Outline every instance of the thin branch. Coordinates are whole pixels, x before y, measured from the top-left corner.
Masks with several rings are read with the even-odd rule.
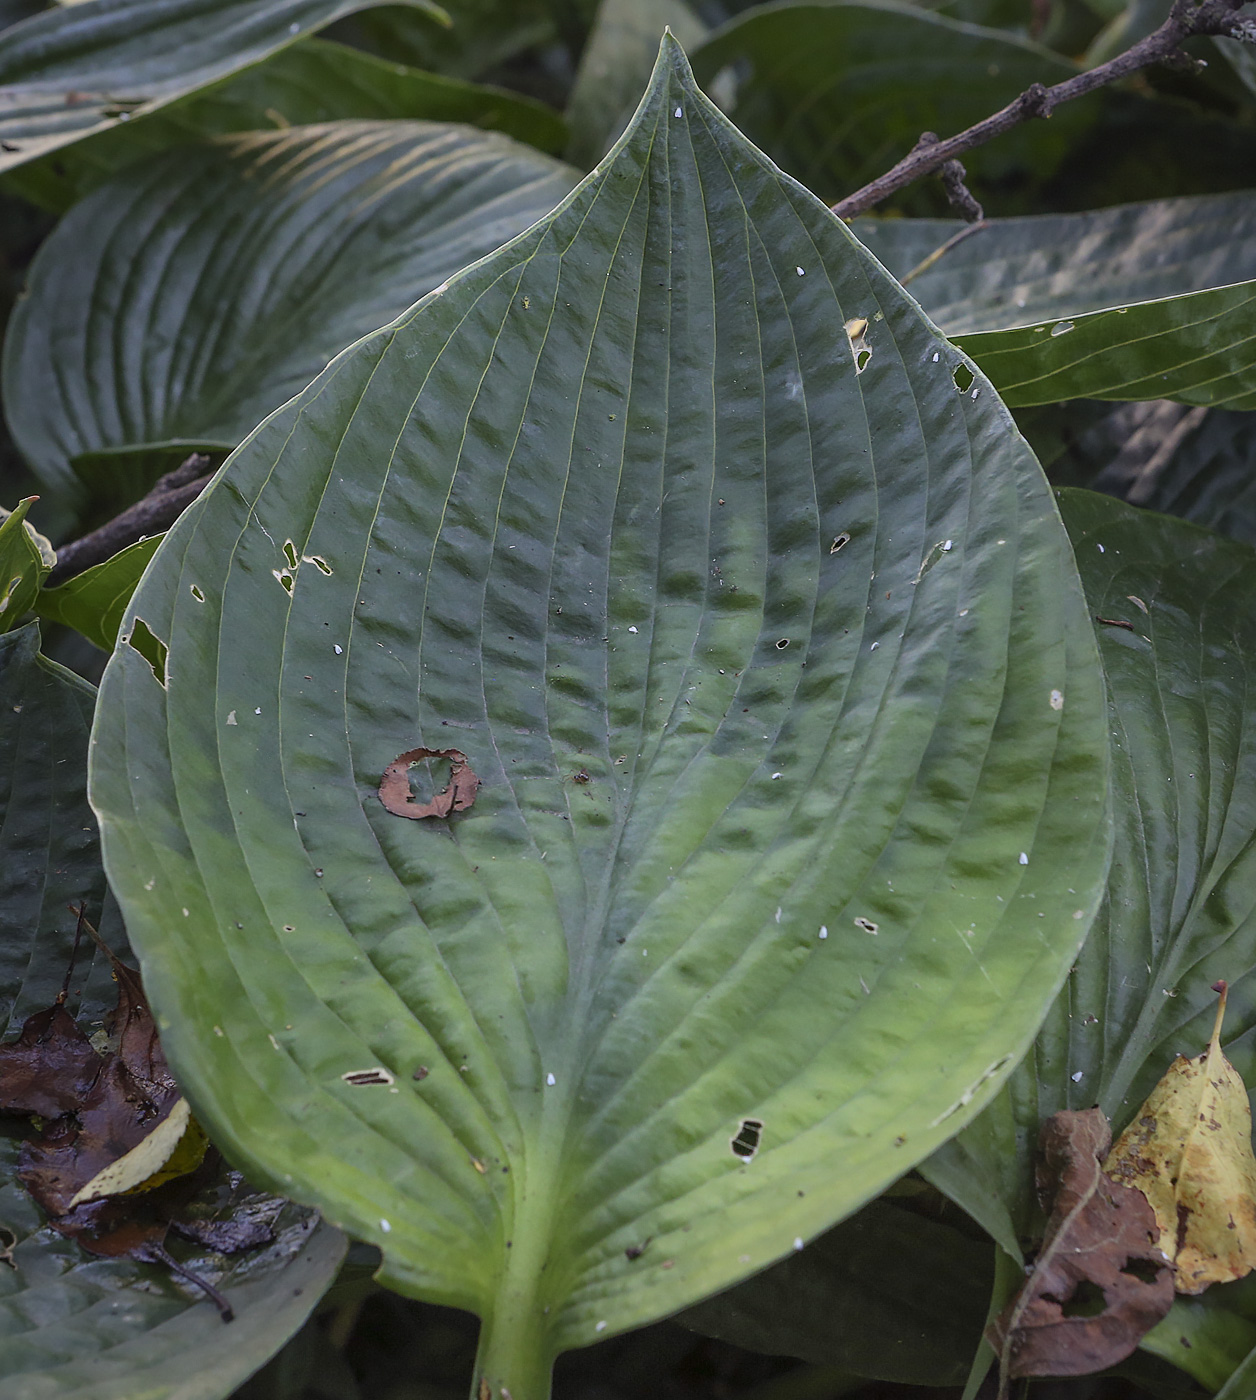
[[[147,495],[95,531],[57,549],[57,562],[47,581],[50,586],[55,586],[105,560],[144,537],[159,533],[168,528],[198,495],[211,478],[210,456],[193,452],[177,468],[161,477]]]
[[[1175,0],[1168,19],[1157,30],[1112,60],[1048,88],[1036,83],[996,113],[955,136],[935,143],[920,144],[891,170],[833,206],[834,213],[845,219],[852,219],[908,185],[1032,117],[1049,117],[1057,106],[1154,64],[1195,67],[1197,63],[1179,48],[1184,39],[1204,35],[1242,38],[1247,25],[1236,14],[1246,0],[1203,0],[1198,5],[1189,0]]]

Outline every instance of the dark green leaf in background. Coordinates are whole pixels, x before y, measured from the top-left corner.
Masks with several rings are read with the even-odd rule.
[[[229,1328],[199,1292],[177,1288],[165,1271],[128,1260],[96,1258],[51,1229],[16,1177],[20,1123],[5,1121],[0,1149],[0,1371],[7,1400],[220,1400],[268,1358],[300,1326],[331,1281],[346,1247],[343,1237],[305,1210],[285,1206],[275,1244],[234,1258],[194,1255],[190,1267],[214,1277],[234,1305],[236,1318]],[[67,905],[84,901],[95,920],[106,897],[95,821],[85,798],[88,731],[94,700],[93,687],[38,654],[38,625],[0,636],[0,1030],[11,1039],[28,1015],[53,1004],[69,965],[76,920]],[[68,1006],[91,1029],[118,999],[107,960],[89,947],[80,951]],[[126,953],[125,934],[107,903],[102,926],[116,952]]]
[[[540,102],[500,89],[416,70],[320,39],[309,39],[285,49],[226,82],[107,129],[8,173],[5,184],[37,203],[61,213],[131,162],[204,137],[238,131],[271,129],[349,119],[417,119],[460,122],[503,133],[547,152],[558,153],[566,140],[566,127],[560,116]]]
[[[993,1246],[968,1238],[952,1226],[911,1211],[891,1200],[878,1200],[820,1237],[812,1247],[722,1294],[682,1313],[679,1320],[696,1330],[757,1351],[794,1356],[861,1375],[911,1385],[963,1385],[984,1326],[993,1274]]]
[[[912,149],[924,129],[950,135],[990,115],[1035,82],[1053,84],[1076,74],[1076,66],[1059,55],[997,30],[985,29],[892,1],[772,4],[759,7],[721,29],[692,53],[696,74],[744,131],[786,170],[831,203],[883,173]],[[1085,102],[1063,106],[1048,122],[1026,123],[994,143],[967,153],[968,170],[988,180],[1016,178],[1031,169],[1038,181],[1048,177],[1090,117]],[[940,195],[923,182],[906,195],[908,208],[937,207]]]
[[[94,743],[93,794],[106,827],[107,859],[181,1083],[224,1148],[382,1249],[389,1285],[485,1316],[481,1371],[519,1399],[543,1392],[552,1355],[675,1310],[783,1257],[879,1191],[980,1109],[1016,1062],[1084,937],[1106,874],[1106,745],[1098,664],[1064,534],[1039,469],[982,379],[957,389],[958,356],[830,213],[749,145],[699,93],[670,39],[640,113],[613,157],[551,216],[347,353],[249,439],[155,555],[105,680]],[[449,821],[399,821],[376,797],[383,769],[414,746],[465,751],[483,783],[473,807]],[[857,368],[842,324],[866,316],[871,360]],[[136,653],[145,634],[169,646],[163,666]],[[749,1118],[762,1123],[754,1158],[744,1154]]]
[[[92,0],[88,3],[58,5],[0,33],[0,171],[7,170],[101,130],[146,113],[232,75],[342,17],[380,0]],[[428,11],[434,24],[444,14],[431,0],[388,0]]]
[[[11,318],[5,344],[4,391],[10,430],[28,462],[49,483],[73,490],[69,460],[88,452],[170,440],[239,442],[258,421],[307,383],[342,347],[382,324],[460,268],[491,251],[553,207],[578,178],[570,168],[501,136],[448,125],[411,122],[345,122],[219,138],[204,146],[173,151],[117,176],[71,212],[41,248],[29,275],[29,293]]]
[[[595,24],[581,58],[565,114],[570,134],[566,155],[574,164],[590,168],[602,158],[629,122],[652,71],[661,34],[668,28],[682,48],[691,52],[707,34],[707,27],[684,0],[601,0]]]
[[[1249,1083],[1256,1078],[1256,818],[1256,745],[1250,669],[1256,656],[1256,551],[1182,521],[1144,511],[1092,492],[1064,491],[1060,500],[1100,639],[1110,703],[1116,844],[1105,905],[1031,1052],[998,1104],[925,1165],[924,1171],[1002,1241],[1023,1227],[1030,1215],[1030,1156],[1040,1120],[1062,1108],[1103,1107],[1118,1133],[1178,1052],[1194,1054],[1207,1042],[1216,1000],[1210,984],[1223,977],[1231,986],[1225,1033],[1226,1054]]]

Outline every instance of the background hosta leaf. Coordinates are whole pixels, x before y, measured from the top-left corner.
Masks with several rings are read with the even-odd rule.
[[[1256,278],[1256,192],[1157,200],[1080,213],[990,219],[980,230],[953,219],[859,219],[851,227],[894,275],[902,279],[956,235],[972,230],[910,281],[912,292],[940,327],[952,337],[1064,319],[1072,316],[1226,286]]]
[[[1063,531],[1037,466],[984,382],[958,392],[956,353],[829,212],[744,141],[695,88],[677,45],[667,40],[646,101],[615,154],[550,217],[351,350],[251,437],[155,555],[122,634],[169,644],[164,666],[121,644],[107,676],[95,741],[94,797],[107,825],[108,861],[189,1098],[230,1150],[384,1250],[388,1283],[486,1316],[482,1371],[517,1397],[541,1390],[551,1354],[679,1308],[784,1255],[882,1189],[978,1109],[1014,1064],[1077,949],[1106,872],[1106,746],[1097,666]],[[473,807],[447,823],[397,820],[376,797],[383,769],[414,747],[464,750],[483,783]],[[841,327],[865,315],[872,360],[858,373]],[[753,1161],[733,1149],[749,1118],[762,1124]],[[378,1065],[382,1084],[346,1080]]]
[[[342,1235],[297,1208],[287,1206],[276,1245],[226,1261],[208,1255],[191,1265],[214,1275],[233,1303],[237,1317],[227,1331],[212,1304],[177,1289],[163,1271],[129,1261],[97,1259],[47,1227],[42,1214],[15,1177],[21,1124],[8,1119],[0,1136],[0,1238],[7,1253],[0,1271],[0,1366],[6,1400],[127,1400],[141,1394],[152,1399],[221,1400],[295,1332],[331,1281],[346,1245]],[[93,687],[39,655],[36,623],[0,637],[0,1034],[10,1040],[28,1014],[52,1005],[67,972],[76,922],[68,903],[84,901],[94,918],[105,900],[104,932],[115,950],[126,953],[125,934],[106,898],[95,823],[85,793],[88,733],[94,698]],[[90,1026],[117,1002],[108,962],[88,945],[78,957],[69,1006]]]
[[[1196,1054],[1207,1042],[1216,1000],[1210,984],[1223,977],[1232,985],[1224,1034],[1227,1055],[1249,1083],[1256,1077],[1256,828],[1256,761],[1247,670],[1256,656],[1256,554],[1247,546],[1090,492],[1066,491],[1060,497],[1091,608],[1097,623],[1109,693],[1114,765],[1116,841],[1107,899],[1077,963],[997,1115],[985,1115],[926,1165],[926,1172],[1000,1238],[1028,1219],[1031,1178],[1028,1161],[1038,1121],[1059,1109],[1102,1106],[1119,1132],[1179,1051]]]
[[[296,40],[379,0],[94,0],[84,4],[56,6],[0,33],[0,171],[10,169],[95,132],[144,114],[262,60]],[[441,10],[428,0],[388,0],[422,8],[437,16]]]
[[[570,168],[495,134],[433,123],[347,122],[218,138],[202,148],[175,150],[120,175],[74,209],[41,248],[29,275],[29,295],[14,312],[5,342],[4,391],[11,434],[33,468],[52,484],[72,484],[68,459],[90,451],[169,440],[238,442],[253,425],[309,381],[340,348],[386,321],[454,272],[492,250],[552,208],[578,177]]]
[[[576,164],[591,168],[604,155],[630,120],[654,64],[660,36],[668,27],[683,49],[691,50],[700,43],[708,28],[684,0],[601,0],[595,24],[583,52],[567,106],[566,116],[570,134],[566,157]]]
[[[1054,84],[1075,74],[1076,66],[1060,56],[1001,31],[985,29],[889,0],[855,4],[831,3],[763,5],[728,24],[692,53],[696,73],[720,98],[738,124],[781,165],[827,201],[834,201],[879,175],[910,151],[925,129],[949,135],[990,115],[1033,83]],[[973,150],[965,158],[971,172],[993,180],[1031,168],[1039,180],[1046,178],[1089,119],[1083,103],[1062,107],[1048,123],[1026,123],[991,145]],[[906,196],[909,209],[946,207],[939,193],[923,183]]]
[[[1117,399],[1171,398],[1191,404],[1256,408],[1256,207],[1256,194],[1237,194],[1149,202],[1087,213],[995,220],[968,234],[911,281],[912,292],[949,335],[977,360],[1010,405],[1019,406],[1072,398]],[[967,226],[952,220],[864,221],[857,225],[861,237],[898,277],[905,277]]]
[[[108,129],[8,173],[6,184],[38,204],[61,212],[133,161],[209,135],[351,119],[418,119],[461,122],[501,132],[548,152],[559,152],[566,139],[566,127],[559,115],[537,101],[507,91],[412,69],[335,43],[313,38],[284,49],[226,82]]]
[[[924,1386],[963,1385],[981,1337],[993,1275],[994,1251],[988,1241],[972,1240],[950,1225],[884,1200],[874,1202],[815,1241],[813,1246],[732,1289],[683,1313],[679,1320],[698,1331],[759,1351],[796,1356],[865,1376]]]

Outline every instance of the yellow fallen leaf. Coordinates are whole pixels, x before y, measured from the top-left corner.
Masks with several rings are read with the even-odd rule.
[[[1112,1150],[1102,1169],[1114,1180],[1142,1190],[1152,1206],[1161,1232],[1160,1248],[1175,1265],[1176,1291],[1196,1295],[1213,1283],[1242,1278],[1256,1266],[1256,1162],[1252,1148],[1252,1118],[1247,1090],[1240,1076],[1221,1051],[1219,1037],[1226,1000],[1226,983],[1219,982],[1220,1001],[1209,1047],[1195,1059],[1178,1055]]]
[[[134,1148],[110,1163],[79,1190],[69,1202],[70,1208],[109,1196],[140,1193],[154,1189],[168,1181],[196,1170],[204,1159],[209,1141],[191,1113],[187,1101],[180,1097],[165,1118]]]

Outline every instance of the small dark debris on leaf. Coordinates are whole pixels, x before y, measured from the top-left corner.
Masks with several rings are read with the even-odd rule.
[[[1133,624],[1127,620],[1108,618],[1096,615],[1095,621],[1101,624],[1119,628],[1126,630],[1134,631],[1135,629]]]
[[[428,1077],[430,1070],[425,1066],[420,1066],[412,1075],[413,1081],[420,1082]]]
[[[411,819],[448,816],[453,812],[468,810],[473,804],[480,784],[464,753],[455,749],[416,748],[403,753],[385,769],[378,791],[380,801],[391,814]],[[430,758],[448,759],[451,767],[449,785],[428,803],[416,802],[410,792],[408,773],[411,764]]]
[[[644,1253],[651,1241],[652,1236],[640,1244],[630,1246],[624,1249],[625,1256],[630,1262],[639,1259]]]
[[[1173,1270],[1158,1247],[1159,1229],[1151,1207],[1142,1191],[1113,1181],[1100,1169],[1111,1142],[1111,1130],[1101,1109],[1059,1112],[1045,1121],[1039,1137],[1038,1193],[1051,1208],[1042,1247],[1020,1293],[990,1326],[986,1335],[1000,1359],[1004,1394],[1009,1377],[1087,1375],[1116,1364],[1133,1352],[1142,1338],[1167,1312],[1174,1299]]]

